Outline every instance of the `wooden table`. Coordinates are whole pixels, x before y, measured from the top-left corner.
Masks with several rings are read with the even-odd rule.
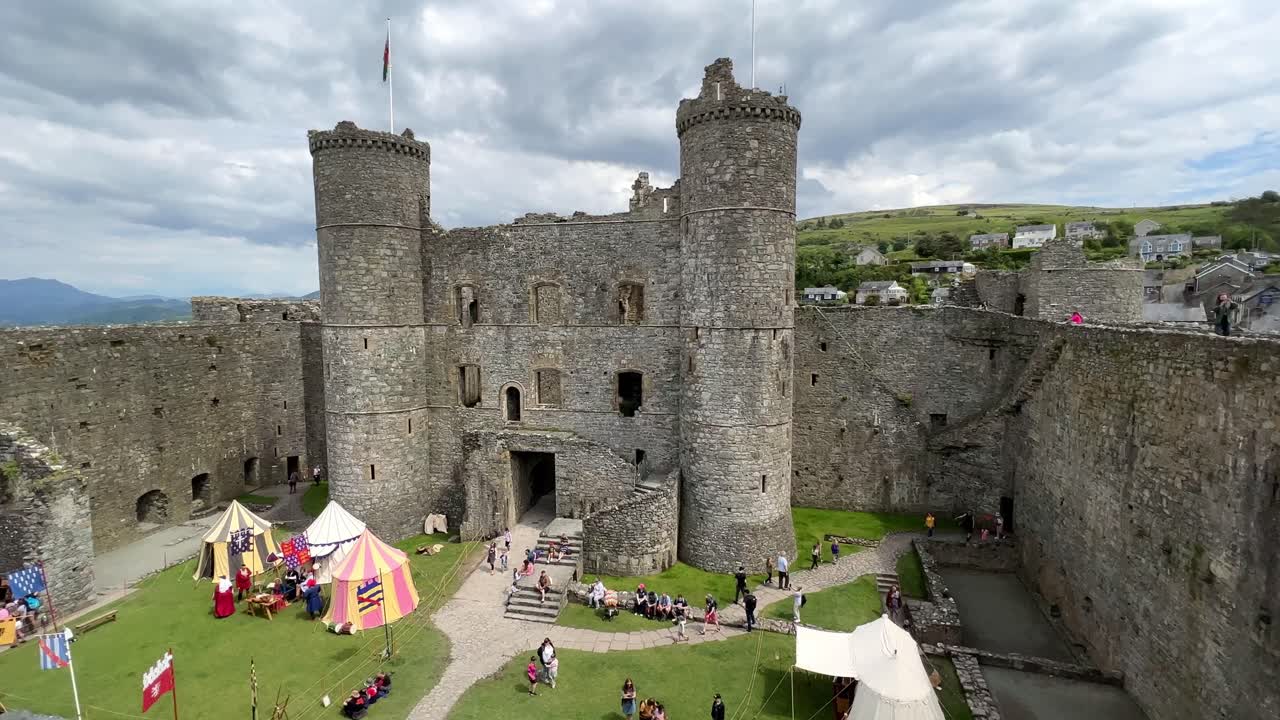
[[[267,620],[272,620],[272,610],[281,610],[282,606],[287,607],[287,603],[282,598],[275,596],[255,596],[247,599],[246,613],[256,615],[259,610],[266,614]]]

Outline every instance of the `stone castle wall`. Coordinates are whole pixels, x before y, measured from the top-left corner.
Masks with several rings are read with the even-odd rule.
[[[674,564],[677,554],[680,491],[677,471],[673,471],[656,490],[631,496],[617,506],[591,514],[584,522],[583,573],[619,576],[641,576],[658,573]]]
[[[65,328],[25,328],[0,330],[0,367],[5,368],[5,382],[0,388],[0,416],[20,424],[85,477],[91,501],[94,547],[99,553],[133,540],[153,527],[178,523],[220,499],[231,498],[258,484],[285,482],[289,457],[295,457],[303,473],[312,459],[307,440],[308,393],[301,367],[301,324],[277,321],[247,323]],[[146,517],[139,521],[139,500],[153,491]]]
[[[195,322],[229,323],[244,322],[301,321],[318,321],[320,317],[320,302],[312,300],[280,299],[254,299],[212,296],[198,296],[191,298],[192,317]]]
[[[1280,555],[1272,545],[1280,530],[1280,415],[1280,343],[1177,333],[1088,328],[1055,328],[1053,333],[1067,337],[1063,351],[1040,388],[1008,422],[1024,439],[1009,449],[1007,462],[1016,478],[1016,512],[1024,570],[1030,584],[1061,609],[1064,620],[1103,667],[1124,671],[1127,687],[1152,717],[1229,717],[1243,720],[1280,717],[1280,631],[1274,626],[1280,607]]]
[[[92,521],[86,476],[22,429],[12,424],[0,423],[0,572],[9,572],[27,565],[43,564],[56,611],[61,616],[90,602],[94,588]]]

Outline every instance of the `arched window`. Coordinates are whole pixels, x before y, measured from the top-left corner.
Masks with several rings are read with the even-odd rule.
[[[136,500],[136,518],[139,523],[161,524],[167,522],[169,515],[169,500],[166,494],[157,489],[146,492]]]
[[[509,386],[505,391],[505,416],[507,421],[512,422],[517,422],[521,420],[521,394],[519,388],[515,386]]]

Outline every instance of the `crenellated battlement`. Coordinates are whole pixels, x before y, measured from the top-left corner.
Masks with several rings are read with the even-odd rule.
[[[722,57],[706,67],[700,94],[696,99],[682,99],[677,112],[676,127],[678,136],[683,135],[688,128],[702,123],[721,120],[737,120],[750,119],[791,123],[798,131],[801,125],[802,117],[798,110],[787,103],[787,96],[776,96],[766,91],[740,87],[733,75],[732,61]]]
[[[313,156],[323,150],[345,148],[360,148],[406,155],[430,162],[430,144],[425,141],[417,141],[411,129],[406,129],[399,135],[387,132],[360,129],[352,121],[340,121],[332,131],[312,130],[308,132],[309,148]]]

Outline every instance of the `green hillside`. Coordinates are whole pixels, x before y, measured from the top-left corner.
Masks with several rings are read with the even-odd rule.
[[[1280,251],[1280,198],[1270,191],[1259,197],[1228,203],[1140,208],[1110,208],[1020,204],[984,204],[950,205],[853,213],[806,219],[797,223],[796,288],[832,285],[849,292],[865,281],[895,279],[913,291],[913,302],[923,302],[928,292],[921,282],[912,283],[907,262],[922,259],[964,259],[986,268],[1017,269],[1026,265],[1033,250],[971,251],[967,238],[974,233],[1012,233],[1017,225],[1057,224],[1060,236],[1068,222],[1090,221],[1105,229],[1106,237],[1086,243],[1086,251],[1092,260],[1104,260],[1124,256],[1134,223],[1148,218],[1162,224],[1159,233],[1187,232],[1196,236],[1221,235],[1225,248],[1257,248]],[[861,246],[875,246],[895,263],[885,266],[854,266],[853,257]]]

